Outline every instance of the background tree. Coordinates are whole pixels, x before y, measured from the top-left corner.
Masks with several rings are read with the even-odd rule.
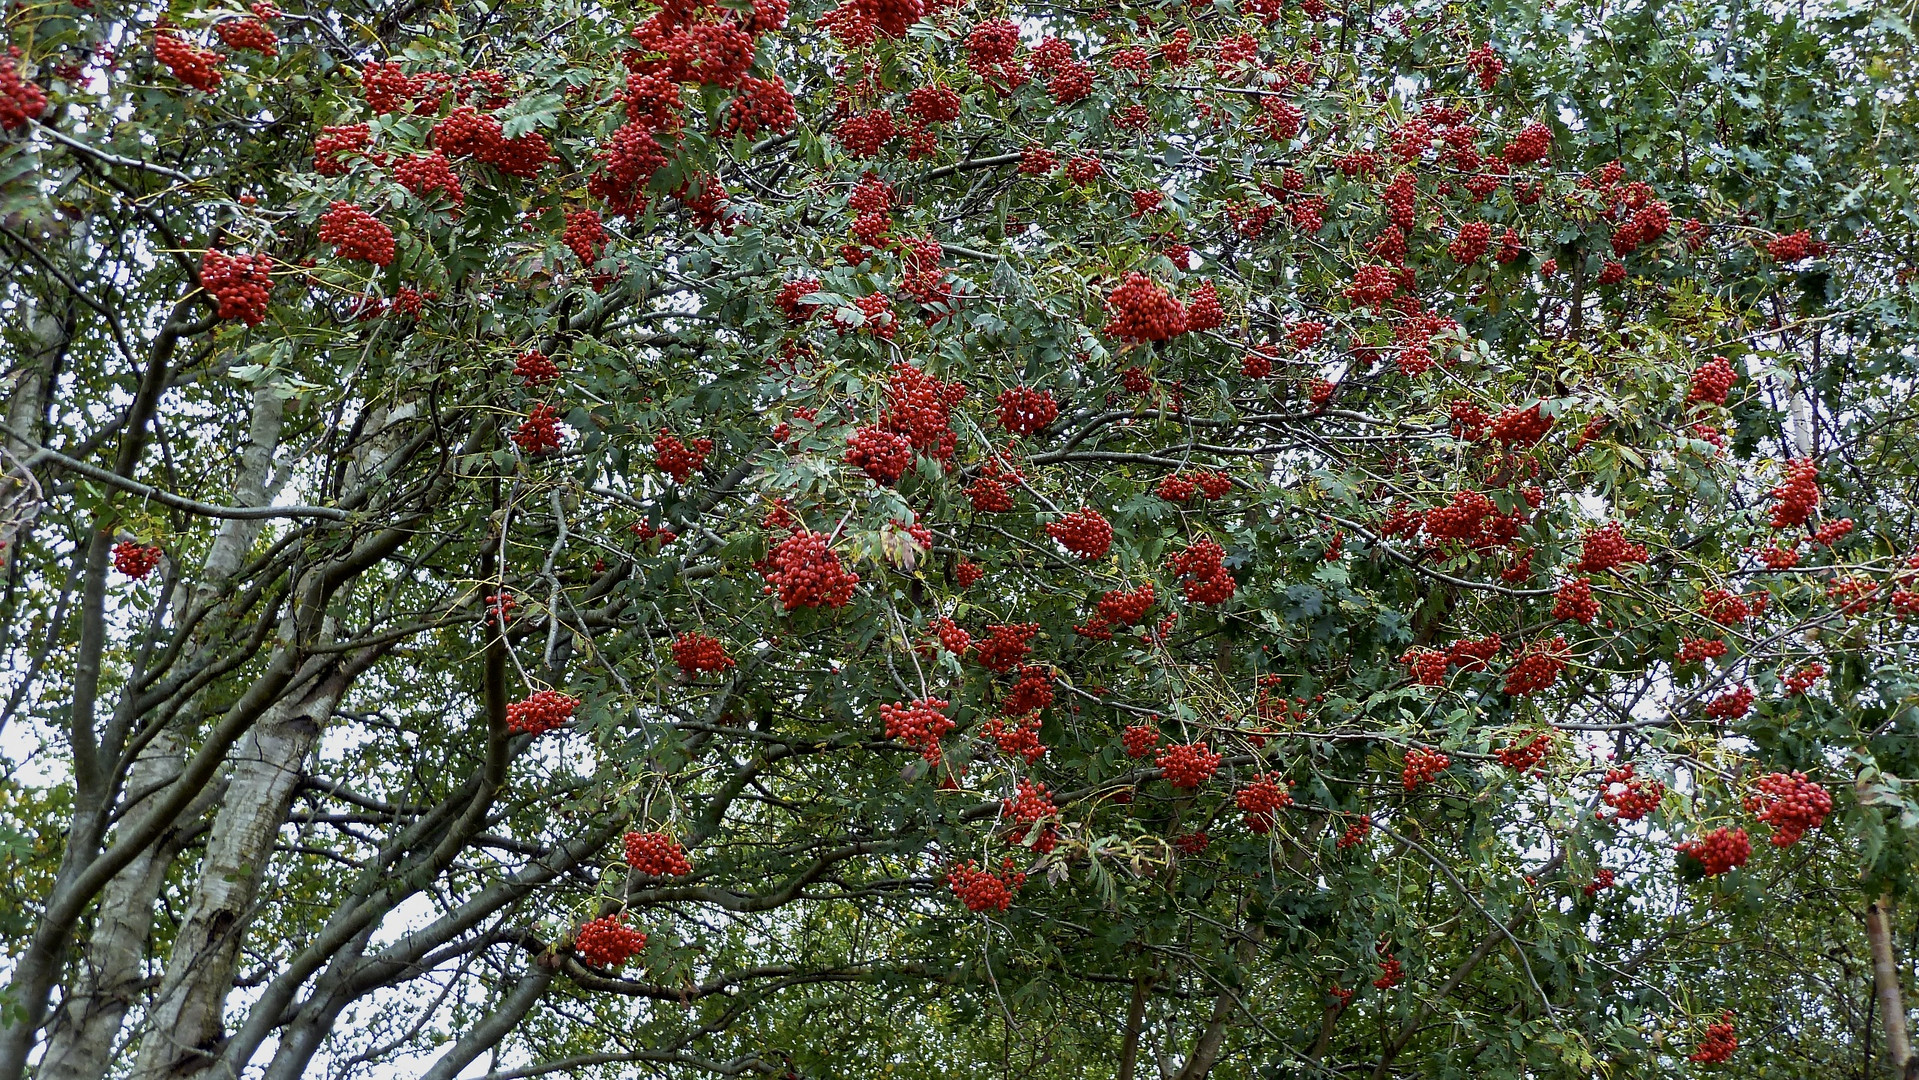
[[[901,0],[590,6],[540,3],[169,9],[62,3],[10,8],[0,79],[0,236],[6,260],[6,949],[0,1077],[599,1074],[759,1075],[1580,1076],[1729,1068],[1788,1077],[1905,1072],[1914,725],[1905,621],[1913,612],[1911,41],[1904,22],[1871,10],[1661,5],[972,7]]]

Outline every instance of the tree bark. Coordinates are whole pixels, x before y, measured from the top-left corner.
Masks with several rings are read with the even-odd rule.
[[[1882,896],[1868,905],[1866,912],[1866,928],[1871,957],[1876,999],[1884,1026],[1888,1056],[1894,1075],[1906,1080],[1919,1079],[1919,1061],[1915,1061],[1910,1043],[1907,1018],[1903,1003],[1897,962],[1894,954],[1889,923],[1890,896]]]
[[[1117,1080],[1134,1080],[1140,1039],[1143,1026],[1148,980],[1144,975],[1136,980],[1131,996],[1117,1072]]]

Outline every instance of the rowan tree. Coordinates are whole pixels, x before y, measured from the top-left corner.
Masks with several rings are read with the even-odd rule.
[[[1913,502],[1910,45],[1851,9],[1288,3],[1012,7],[919,0],[442,4],[144,8],[97,0],[11,7],[0,77],[0,231],[6,263],[6,905],[0,1077],[414,1075],[907,1074],[1524,1076],[1713,1071],[1799,1077],[1912,1065],[1902,984],[1919,754],[1906,656],[1919,597]]]

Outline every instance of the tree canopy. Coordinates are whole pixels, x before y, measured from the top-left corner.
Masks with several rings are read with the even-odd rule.
[[[1910,664],[1919,595],[1914,39],[1905,14],[1856,3],[1225,0],[1100,6],[910,0],[674,0],[662,6],[523,0],[254,5],[51,0],[9,6],[0,69],[0,221],[5,677],[0,684],[0,1080],[320,1076],[1259,1077],[1919,1076],[1906,1007],[1919,945],[1919,683]]]

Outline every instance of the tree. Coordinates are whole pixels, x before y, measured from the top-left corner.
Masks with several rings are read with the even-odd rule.
[[[987,8],[882,0],[790,11],[783,0],[630,10],[540,2],[178,11],[49,4],[8,14],[18,55],[0,71],[8,360],[7,501],[9,953],[0,1078],[415,1072],[841,1075],[854,1071],[1163,1075],[1575,1076],[1735,1066],[1756,1075],[1837,1075],[1875,1057],[1910,1073],[1903,984],[1914,753],[1905,618],[1918,609],[1906,387],[1912,356],[1909,46],[1891,23],[1834,11],[1356,7]]]

